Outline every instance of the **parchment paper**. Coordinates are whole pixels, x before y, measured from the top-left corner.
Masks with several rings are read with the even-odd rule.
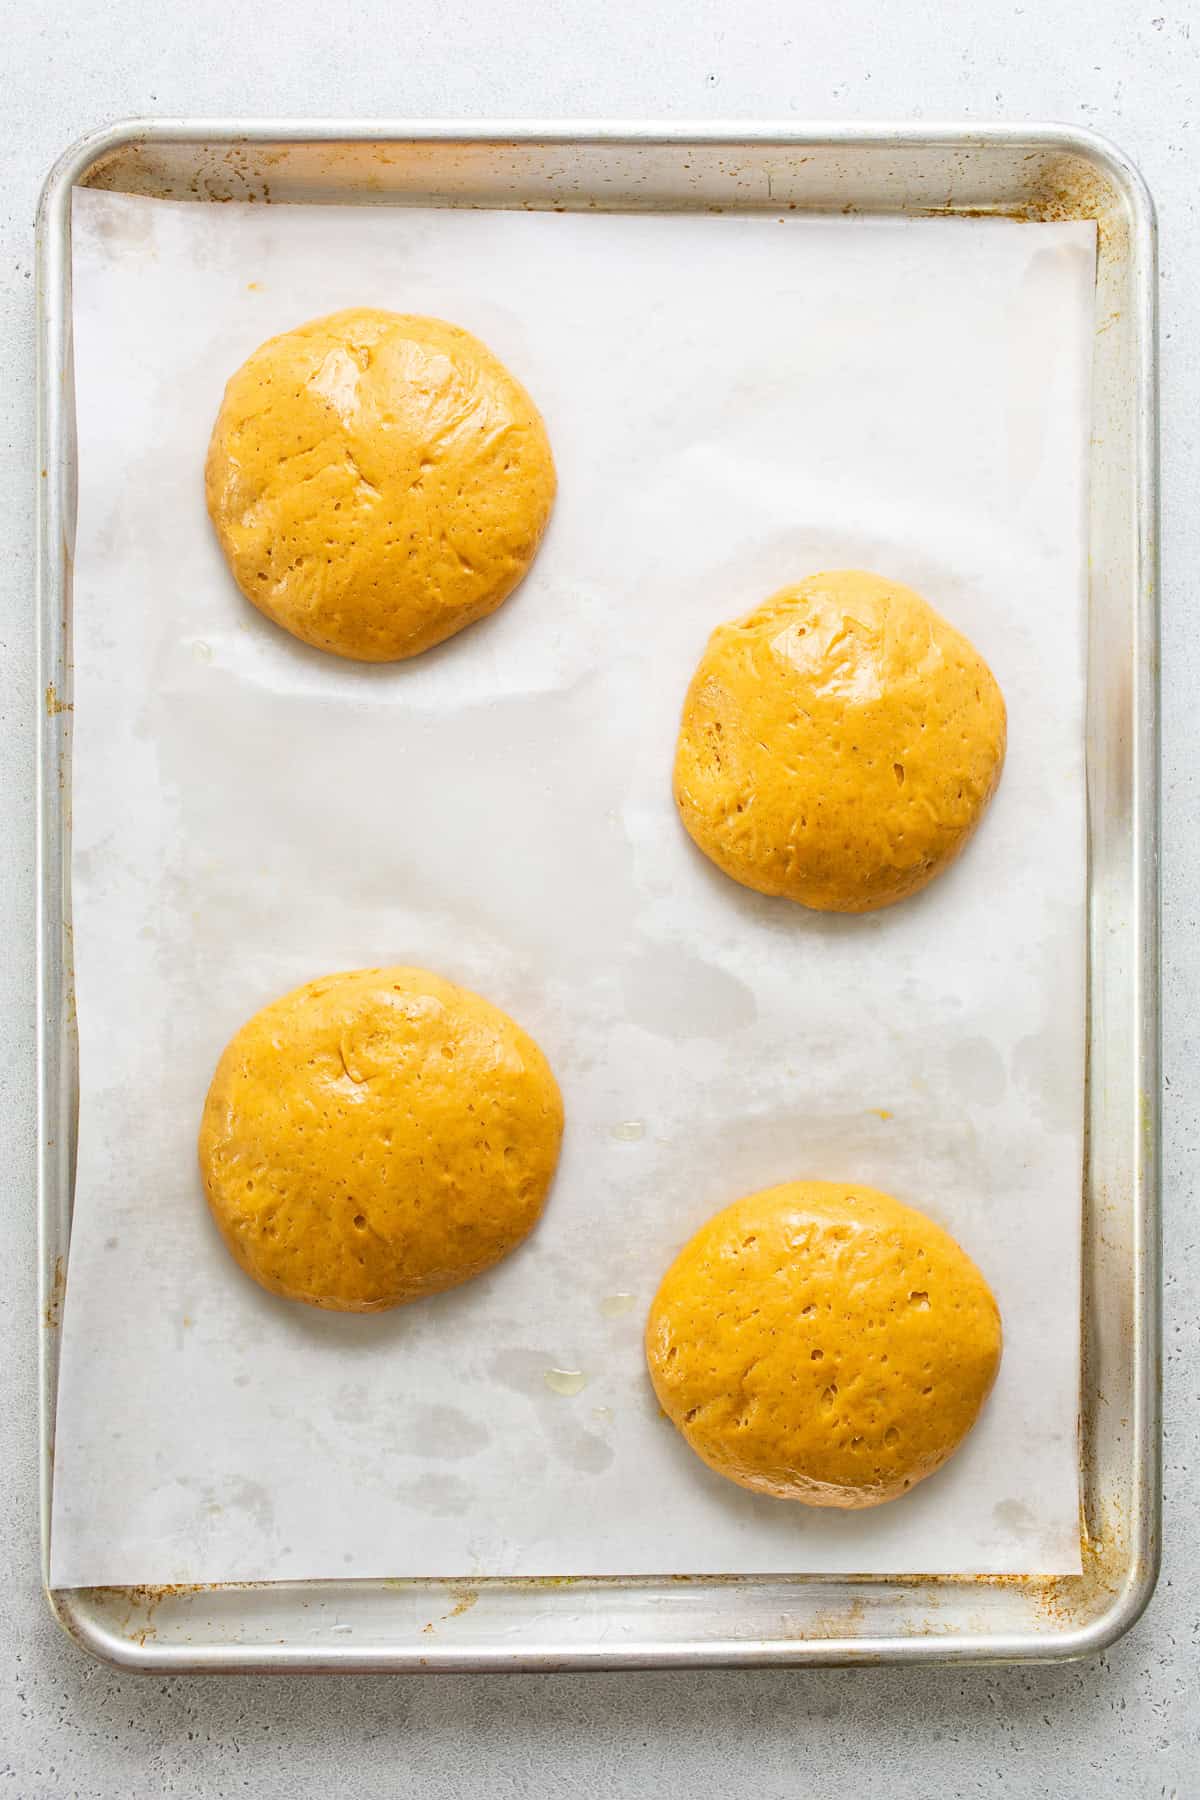
[[[890,222],[181,205],[85,192],[74,203],[80,497],[75,593],[74,916],[82,1101],[58,1420],[52,1575],[57,1585],[345,1576],[798,1571],[1074,1571],[1078,1566],[1076,1437],[1084,966],[1083,695],[1084,513],[1093,263],[1091,227],[986,221]],[[510,1261],[457,1293],[373,1319],[325,1315],[267,1297],[234,1267],[209,1222],[195,1165],[194,1132],[222,1045],[259,1005],[321,972],[394,960],[426,964],[487,994],[537,1036],[561,1078],[569,1121],[560,1171],[542,1227]],[[228,578],[204,513],[201,463],[225,378],[264,337],[328,310],[363,303],[444,315],[479,333],[523,378],[545,413],[561,476],[557,511],[534,573],[495,617],[407,667],[359,668],[306,650],[252,612]],[[923,1207],[961,1239],[994,1284],[1006,1320],[1005,1364],[980,1426],[947,1470],[895,1505],[847,1517],[751,1497],[707,1472],[656,1412],[639,1349],[645,1308],[667,1260],[709,1213],[756,1186],[803,1175],[873,1182]],[[915,585],[978,643],[1010,706],[1009,764],[992,811],[962,862],[921,897],[870,918],[821,917],[741,891],[695,853],[675,818],[668,781],[681,696],[709,630],[805,572],[863,565]],[[555,1368],[586,1378],[573,1394],[546,1384]]]

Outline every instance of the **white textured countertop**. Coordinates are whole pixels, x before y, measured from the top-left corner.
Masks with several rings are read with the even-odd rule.
[[[1200,1524],[1200,1239],[1189,1179],[1200,1114],[1187,1072],[1200,1018],[1200,826],[1185,733],[1200,665],[1190,614],[1200,540],[1200,127],[1191,123],[1200,87],[1200,9],[1171,0],[1051,0],[938,8],[911,0],[720,4],[718,0],[443,1],[439,7],[370,0],[345,8],[294,0],[168,8],[137,0],[27,7],[3,0],[0,316],[7,365],[0,410],[0,782],[5,838],[0,867],[0,1138],[7,1150],[5,1255],[9,1285],[0,1325],[7,1405],[0,1411],[0,1515],[6,1578],[0,1586],[0,1792],[21,1796],[421,1795],[423,1799],[549,1795],[825,1796],[882,1784],[892,1796],[1200,1795],[1200,1612],[1195,1583]],[[48,1619],[37,1576],[33,1249],[33,216],[39,184],[58,151],[87,129],[125,115],[151,114],[1048,119],[1081,123],[1110,135],[1138,161],[1158,201],[1162,239],[1166,1189],[1166,1555],[1157,1596],[1141,1623],[1106,1656],[1083,1665],[1029,1670],[889,1670],[409,1679],[149,1679],[118,1674],[81,1656]]]

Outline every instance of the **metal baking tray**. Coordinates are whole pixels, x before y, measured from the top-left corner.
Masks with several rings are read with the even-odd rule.
[[[1140,1616],[1157,1578],[1160,1516],[1157,400],[1155,216],[1139,173],[1114,146],[1082,130],[1028,125],[706,125],[152,120],[119,124],[75,144],[49,174],[38,216],[39,406],[38,1126],[43,1574],[52,1611],[79,1644],[118,1665],[149,1670],[473,1670],[1025,1660],[1076,1657],[1105,1648]],[[71,194],[80,185],[207,205],[226,201],[662,211],[781,211],[1095,219],[1098,230],[1090,505],[1090,585],[1086,764],[1089,831],[1089,1017],[1083,1222],[1084,1352],[1080,1416],[1083,1576],[1070,1578],[823,1577],[324,1582],[187,1589],[48,1589],[48,1543],[60,1316],[70,1234],[77,1088],[69,884],[72,554],[76,481],[72,369]]]

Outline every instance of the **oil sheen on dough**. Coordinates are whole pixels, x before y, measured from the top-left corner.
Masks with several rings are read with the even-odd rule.
[[[713,1469],[746,1488],[815,1506],[861,1509],[897,1498],[942,1466],[970,1430],[996,1377],[1001,1351],[1000,1313],[983,1276],[950,1236],[924,1215],[873,1188],[803,1180],[751,1194],[714,1216],[685,1246],[665,1276],[651,1307],[646,1334],[648,1366],[661,1406],[697,1455]]]
[[[308,645],[348,658],[381,663],[413,657],[495,610],[520,582],[534,558],[550,515],[557,478],[543,420],[523,387],[479,340],[457,326],[432,318],[355,308],[315,320],[265,342],[230,379],[210,443],[205,476],[209,512],[234,578],[248,601]]]
[[[459,1284],[504,1258],[532,1229],[542,1210],[557,1162],[564,1115],[557,1083],[539,1047],[506,1014],[479,996],[424,970],[396,967],[336,974],[304,985],[264,1008],[237,1033],[220,1059],[205,1105],[199,1140],[200,1163],[212,1214],[232,1256],[259,1284],[280,1296],[335,1310],[373,1313]]]
[[[957,857],[973,833],[999,780],[1006,744],[1006,713],[999,687],[979,652],[914,591],[871,574],[853,570],[821,573],[780,591],[752,613],[714,630],[687,692],[675,761],[674,790],[682,822],[701,850],[739,884],[825,911],[859,913],[887,906],[920,889]]]

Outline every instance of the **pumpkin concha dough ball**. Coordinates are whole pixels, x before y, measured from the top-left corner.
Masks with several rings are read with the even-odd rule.
[[[264,614],[309,645],[348,658],[379,663],[407,658],[430,648],[499,607],[529,569],[549,519],[557,481],[544,423],[524,387],[476,337],[439,319],[361,308],[321,317],[264,343],[229,380],[210,443],[206,468],[207,506],[231,571],[242,593]]]
[[[557,1083],[539,1047],[510,1017],[478,995],[421,969],[394,967],[335,974],[300,987],[265,1007],[236,1034],[218,1062],[198,1135],[201,1170],[212,1214],[231,1254],[246,1273],[274,1294],[320,1307],[353,1312],[375,1312],[455,1286],[489,1268],[515,1248],[538,1221],[556,1166],[564,1122]]]
[[[823,911],[859,913],[890,905],[919,890],[952,862],[972,835],[1000,778],[1006,743],[1006,708],[995,678],[979,653],[916,592],[861,570],[820,573],[779,592],[750,614],[714,630],[687,692],[676,754],[673,789],[682,821],[701,851],[743,886]]]
[[[651,1306],[645,1338],[649,1371],[661,1407],[695,1453],[716,1472],[749,1489],[814,1506],[862,1509],[897,1498],[943,1465],[970,1431],[993,1384],[1001,1355],[1001,1322],[995,1301],[982,1275],[953,1239],[928,1218],[876,1189],[796,1181],[750,1195],[717,1214],[689,1241],[668,1271]]]

